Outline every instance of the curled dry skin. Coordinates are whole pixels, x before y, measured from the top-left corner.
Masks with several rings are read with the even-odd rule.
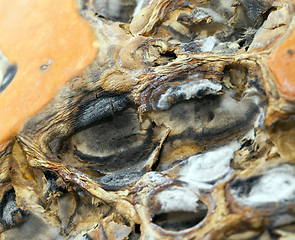
[[[295,170],[293,165],[295,141],[293,64],[294,60],[294,2],[285,0],[245,0],[229,1],[186,0],[116,1],[98,0],[12,1],[0,0],[0,11],[0,90],[0,239],[229,239],[294,239]]]

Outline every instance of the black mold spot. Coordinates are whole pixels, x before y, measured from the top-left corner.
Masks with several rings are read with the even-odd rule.
[[[261,95],[266,96],[266,94],[263,86],[257,75],[255,75],[255,80],[250,80],[249,83],[251,87],[255,87]]]
[[[198,43],[194,42],[188,42],[190,43],[185,43],[181,44],[179,48],[186,52],[199,53],[203,50],[202,49]]]
[[[0,93],[5,90],[6,87],[11,83],[15,76],[17,72],[17,66],[15,65],[10,65],[7,69],[3,79],[2,83],[0,87]]]
[[[19,223],[25,220],[25,217],[31,213],[27,210],[24,210],[15,206],[17,205],[16,200],[16,196],[14,188],[12,188],[8,190],[3,194],[3,197],[0,203],[0,229],[2,229],[6,230]],[[5,218],[4,216],[5,213]]]
[[[117,190],[129,185],[136,181],[145,173],[145,169],[140,170],[142,171],[136,171],[117,173],[111,174],[107,176],[105,176],[97,180],[102,186],[108,190]]]
[[[208,122],[212,121],[214,119],[215,115],[213,111],[210,111],[208,114]]]
[[[75,119],[77,119],[73,127],[73,130],[76,131],[94,122],[113,115],[114,113],[122,110],[128,106],[131,103],[126,94],[110,96],[105,96],[101,95],[99,98],[96,94],[93,99],[88,100],[80,105],[78,110],[75,116],[71,116]]]
[[[53,192],[55,195],[55,193],[59,193],[63,194],[68,192],[67,191],[64,187],[58,185],[57,182],[58,177],[57,174],[52,171],[48,170],[42,170],[43,174],[44,174],[47,181],[47,190]]]
[[[244,180],[240,179],[237,179],[231,182],[230,184],[230,188],[237,191],[237,193],[238,197],[247,196],[248,196],[252,189],[258,182],[260,180],[261,176],[253,176],[248,179]]]
[[[87,233],[83,235],[84,239],[85,240],[93,240],[91,236]]]
[[[294,50],[290,49],[289,50],[288,48],[287,53],[292,56],[294,54]]]

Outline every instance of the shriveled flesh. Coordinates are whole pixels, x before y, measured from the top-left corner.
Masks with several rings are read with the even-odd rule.
[[[0,39],[0,110],[4,115],[0,119],[0,156],[0,239],[146,239],[184,239],[241,240],[294,239],[294,148],[295,110],[292,72],[295,5],[292,1],[245,0],[235,1],[172,0],[131,1],[119,0],[35,1],[14,3],[4,0],[0,0],[0,29],[4,29]]]

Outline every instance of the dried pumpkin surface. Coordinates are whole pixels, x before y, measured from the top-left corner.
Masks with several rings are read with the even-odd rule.
[[[294,207],[295,195],[294,140],[295,122],[294,87],[293,74],[295,2],[285,0],[179,0],[155,0],[149,1],[121,0],[115,1],[81,0],[73,1],[22,0],[12,1],[0,0],[0,154],[0,239],[132,239],[144,239],[273,240],[294,239]]]

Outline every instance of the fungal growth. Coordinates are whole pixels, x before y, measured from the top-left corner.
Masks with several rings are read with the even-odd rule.
[[[295,170],[293,165],[295,141],[293,64],[295,5],[293,1],[241,0],[146,0],[140,1],[112,0],[30,0],[0,0],[0,131],[0,239],[116,239],[157,239],[260,240],[273,239],[282,240],[295,238],[294,232]]]

